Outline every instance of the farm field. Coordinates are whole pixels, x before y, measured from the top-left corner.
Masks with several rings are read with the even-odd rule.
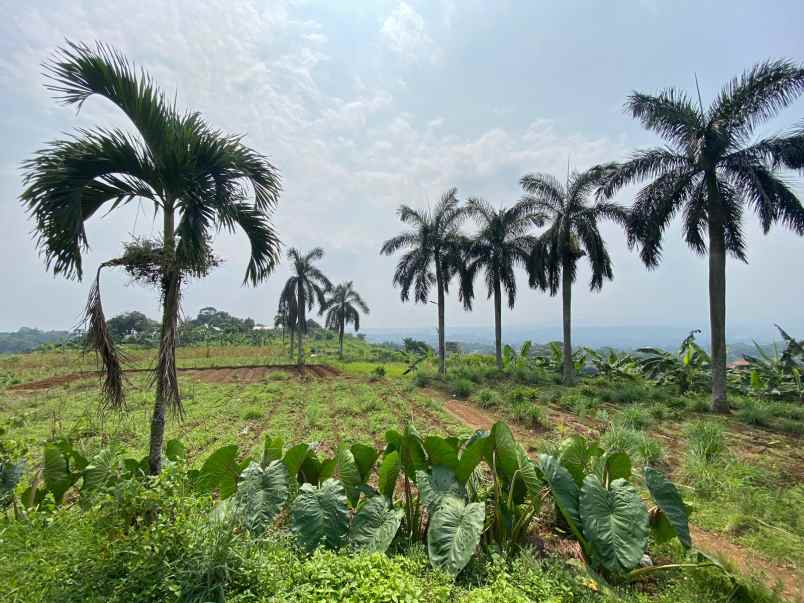
[[[319,457],[334,456],[343,444],[361,443],[383,450],[388,429],[402,430],[411,422],[421,434],[466,438],[503,420],[530,457],[557,451],[563,441],[576,433],[598,441],[604,450],[628,452],[635,466],[652,465],[672,477],[691,512],[692,545],[726,560],[742,578],[752,578],[788,601],[801,601],[804,576],[804,459],[799,434],[781,432],[770,417],[767,426],[752,425],[740,409],[727,418],[706,412],[705,394],[680,395],[644,380],[589,377],[573,388],[563,387],[544,372],[520,370],[491,375],[493,358],[450,356],[448,379],[437,378],[432,358],[405,376],[406,363],[387,350],[349,339],[345,361],[339,361],[331,341],[311,343],[304,372],[291,365],[281,340],[271,340],[264,346],[179,347],[177,360],[186,417],[169,419],[165,440],[179,440],[187,450],[182,464],[197,469],[217,449],[235,443],[239,460],[261,456],[267,435],[287,443],[316,442]],[[668,572],[630,586],[603,589],[581,569],[578,550],[543,509],[532,525],[522,552],[506,564],[488,553],[478,553],[455,583],[429,568],[424,551],[395,545],[388,557],[336,555],[320,551],[310,558],[297,551],[281,530],[258,543],[232,545],[240,561],[230,571],[228,590],[239,596],[225,600],[320,600],[331,586],[361,601],[361,572],[401,581],[391,588],[416,600],[459,600],[640,601],[726,601],[734,590],[714,569]],[[25,454],[30,469],[42,464],[42,445],[64,437],[87,458],[107,448],[138,459],[146,454],[153,394],[148,372],[130,371],[126,412],[99,413],[98,381],[92,357],[73,351],[54,351],[0,358],[0,420],[5,438]],[[115,557],[120,572],[121,553],[82,528],[81,516],[112,524],[101,505],[81,510],[81,499],[75,499],[50,519],[25,532],[10,524],[0,528],[0,549],[6,559],[0,570],[0,582],[7,584],[13,601],[69,600],[94,600],[80,585],[70,541],[83,542],[86,570],[109,582],[110,591],[92,593],[96,600],[122,598],[130,584],[107,575],[89,552]],[[196,521],[214,499],[177,495],[174,490],[176,526],[152,526],[153,537],[192,541],[183,521]],[[130,349],[127,367],[147,369],[154,352],[144,349]],[[656,546],[655,557],[680,562],[685,555],[678,545]],[[131,568],[145,573],[159,571],[134,547]],[[788,424],[801,422],[800,405],[772,407],[779,417],[786,411]],[[291,573],[272,582],[266,576],[285,564]],[[341,578],[322,576],[330,563],[339,567]],[[156,540],[152,546],[168,559],[172,553]],[[10,557],[6,552],[19,549],[22,538],[27,552]],[[175,600],[192,600],[176,585]],[[210,552],[195,550],[183,556],[192,559]],[[180,576],[170,576],[175,584],[184,584]]]

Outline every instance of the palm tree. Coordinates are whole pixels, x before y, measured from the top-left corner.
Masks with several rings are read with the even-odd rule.
[[[536,210],[531,200],[523,200],[508,208],[495,209],[481,199],[470,199],[465,209],[467,214],[475,219],[481,229],[471,242],[468,253],[470,260],[466,270],[467,276],[463,293],[464,300],[470,300],[473,295],[471,288],[478,269],[484,269],[488,297],[494,297],[495,337],[495,347],[497,367],[502,368],[501,320],[502,292],[506,293],[509,308],[513,309],[516,298],[516,282],[514,270],[515,266],[527,267],[530,255],[537,238],[530,233],[531,229],[542,224],[545,217]]]
[[[282,332],[282,343],[285,344],[285,337],[289,319],[288,307],[287,303],[280,303],[274,318],[274,329],[281,328]]]
[[[63,103],[79,107],[94,94],[110,101],[127,116],[136,132],[115,129],[78,130],[71,138],[53,141],[24,164],[26,188],[20,197],[35,221],[39,245],[48,268],[68,278],[83,278],[82,252],[88,247],[85,223],[102,209],[110,211],[137,198],[149,200],[162,218],[162,239],[157,241],[139,241],[127,246],[125,256],[100,265],[122,266],[135,276],[160,288],[163,310],[158,361],[154,377],[156,394],[151,424],[149,466],[152,474],[160,472],[166,408],[183,414],[175,366],[176,331],[181,285],[190,276],[205,276],[211,264],[210,234],[220,227],[233,231],[238,226],[250,240],[251,254],[244,281],[256,285],[270,274],[278,261],[279,241],[267,215],[277,202],[280,189],[278,173],[266,158],[242,144],[240,136],[230,136],[209,127],[196,112],[181,113],[163,95],[144,71],[138,71],[122,54],[100,43],[94,48],[69,42],[45,67],[47,86]],[[95,281],[88,306],[90,333],[101,352],[107,377],[103,392],[110,406],[121,407],[124,403],[120,364],[110,339],[105,337],[105,321],[100,303],[99,282]],[[253,192],[253,202],[249,201],[247,185]]]
[[[327,328],[334,330],[338,333],[339,343],[339,357],[343,360],[343,344],[345,327],[349,324],[354,325],[355,331],[359,331],[360,323],[360,315],[359,310],[368,315],[370,309],[357,292],[353,288],[353,282],[349,281],[338,285],[333,289],[332,294],[321,309],[322,313],[326,311],[325,323]]]
[[[322,309],[326,304],[325,293],[329,291],[332,286],[329,280],[313,263],[323,257],[324,251],[317,247],[304,255],[298,250],[294,248],[289,249],[287,256],[292,263],[292,275],[286,283],[280,297],[280,304],[286,304],[289,310],[289,317],[298,335],[298,367],[304,367],[304,354],[303,335],[308,331],[308,323],[306,317],[306,312],[313,309],[316,304]]]
[[[569,174],[565,186],[548,174],[527,174],[519,182],[527,194],[524,198],[535,210],[544,214],[549,225],[546,231],[540,235],[532,251],[529,264],[530,284],[550,291],[554,296],[560,288],[562,295],[563,344],[563,382],[569,385],[575,382],[575,369],[572,358],[571,327],[571,292],[579,259],[587,255],[592,272],[590,290],[595,291],[601,289],[604,279],[613,279],[612,261],[600,232],[598,222],[603,217],[624,224],[626,219],[625,209],[611,203],[589,203],[590,198],[605,168],[594,168],[586,172]]]
[[[804,234],[804,207],[781,175],[782,168],[800,169],[804,163],[804,131],[754,140],[755,128],[787,106],[804,91],[804,68],[786,61],[760,63],[727,84],[708,109],[704,110],[700,97],[696,106],[684,92],[672,88],[653,96],[634,92],[628,99],[625,107],[648,129],[655,131],[668,142],[668,146],[637,152],[610,174],[600,192],[608,198],[623,186],[651,179],[651,183],[636,194],[628,230],[629,244],[639,244],[641,258],[649,269],[657,266],[661,258],[662,234],[675,214],[682,210],[684,240],[699,256],[708,252],[713,411],[729,412],[726,391],[725,302],[725,269],[727,252],[739,260],[746,261],[741,219],[745,206],[755,209],[765,234],[775,222],[780,222],[798,234]]]
[[[437,292],[439,371],[441,375],[446,375],[444,317],[445,295],[448,291],[448,284],[452,277],[462,269],[467,242],[458,229],[465,215],[456,196],[457,190],[453,188],[446,192],[432,209],[418,210],[402,204],[397,212],[401,221],[414,228],[383,242],[380,254],[390,255],[402,249],[409,249],[398,262],[392,283],[401,287],[402,302],[409,301],[411,286],[414,290],[414,302],[428,303],[431,287],[435,284]]]

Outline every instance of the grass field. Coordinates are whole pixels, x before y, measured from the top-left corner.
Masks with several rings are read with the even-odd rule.
[[[187,448],[191,467],[222,445],[236,443],[242,455],[259,456],[266,433],[289,442],[319,442],[321,450],[331,455],[341,442],[364,442],[382,449],[385,431],[411,422],[428,434],[468,436],[500,419],[510,422],[519,441],[531,452],[555,450],[562,439],[576,432],[599,437],[604,448],[627,450],[637,462],[662,467],[681,486],[683,497],[693,505],[693,537],[701,548],[724,555],[746,574],[752,574],[793,601],[800,599],[804,568],[804,456],[799,435],[756,425],[740,409],[730,418],[707,414],[704,395],[680,396],[642,381],[609,382],[594,377],[571,389],[540,378],[516,375],[503,379],[476,370],[476,364],[453,356],[448,380],[439,380],[427,364],[412,376],[401,376],[406,365],[360,341],[349,340],[346,363],[336,359],[332,342],[313,342],[307,361],[329,367],[300,373],[292,367],[258,368],[290,363],[286,351],[279,342],[263,347],[215,347],[179,348],[178,360],[186,417],[169,421],[167,439],[178,438]],[[17,444],[26,447],[31,466],[40,462],[41,445],[51,438],[67,436],[88,455],[111,444],[140,457],[146,453],[152,393],[147,372],[130,372],[126,413],[100,415],[97,377],[90,373],[71,375],[94,369],[93,358],[74,352],[46,352],[0,358],[0,424]],[[621,594],[622,600],[691,600],[714,588],[711,580],[700,576],[664,579]],[[128,367],[144,369],[152,363],[153,351],[131,349]],[[765,409],[771,419],[780,417],[793,424],[803,419],[794,406]],[[436,592],[444,586],[418,566],[411,572]],[[17,580],[25,573],[12,562],[0,574]],[[547,557],[566,561],[573,555],[550,550]],[[550,600],[579,600],[586,595],[576,589],[576,594]],[[491,578],[486,573],[476,586],[478,594]],[[465,584],[461,596],[471,597],[474,586]],[[541,580],[549,570],[539,564]],[[568,579],[559,568],[556,580]],[[0,547],[9,543],[0,536]]]

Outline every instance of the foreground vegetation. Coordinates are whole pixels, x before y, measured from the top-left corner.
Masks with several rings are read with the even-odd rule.
[[[168,423],[167,438],[183,444],[160,478],[126,476],[126,467],[146,456],[149,399],[146,374],[132,374],[128,411],[121,416],[97,414],[98,396],[92,376],[39,390],[17,390],[20,384],[75,369],[82,357],[69,350],[3,358],[0,367],[4,381],[0,406],[4,459],[27,459],[25,474],[15,492],[20,508],[42,462],[43,446],[58,447],[70,442],[74,482],[66,489],[60,507],[42,479],[44,498],[19,521],[10,504],[0,537],[4,557],[14,560],[0,571],[15,600],[224,600],[385,600],[407,600],[725,601],[736,592],[744,600],[773,600],[736,571],[717,567],[681,568],[627,581],[633,567],[606,566],[581,526],[575,533],[551,487],[542,459],[586,458],[590,476],[596,473],[594,458],[630,458],[632,487],[649,501],[645,466],[673,479],[690,512],[692,549],[687,550],[677,538],[665,544],[657,532],[643,542],[654,565],[710,563],[694,551],[700,535],[702,551],[717,552],[708,537],[739,544],[781,570],[759,578],[772,587],[782,571],[801,577],[803,538],[801,459],[797,437],[780,433],[781,420],[802,425],[795,403],[733,395],[736,412],[730,419],[709,414],[704,385],[680,394],[674,383],[657,384],[638,375],[603,375],[604,368],[572,389],[559,384],[563,362],[507,349],[501,372],[493,356],[451,355],[449,377],[440,378],[435,357],[424,358],[409,375],[407,354],[345,337],[342,363],[337,335],[317,330],[307,341],[307,359],[336,366],[342,374],[323,378],[287,370],[247,371],[224,369],[179,373],[189,419]],[[264,434],[285,442],[279,461],[298,444],[318,442],[314,452],[345,490],[338,505],[343,531],[330,539],[340,550],[316,550],[294,530],[293,496],[306,493],[288,481],[287,503],[265,529],[248,529],[242,519],[215,520],[221,499],[238,500],[233,484],[198,487],[199,475],[215,452],[236,445],[236,471],[246,471],[249,458],[268,469]],[[457,485],[436,466],[461,461],[477,428],[488,430],[500,419],[509,424],[521,448],[519,476],[503,473],[495,486],[495,465],[482,460],[479,487],[447,488],[467,506],[483,502],[482,529],[464,568],[448,567],[430,560],[425,492],[412,484],[436,476],[438,485]],[[289,364],[287,345],[277,333],[265,346],[179,347],[178,367]],[[376,491],[399,511],[385,519],[399,527],[385,551],[354,551],[351,536],[358,517]],[[389,429],[404,435],[411,424],[419,430],[426,478],[408,471],[409,499],[402,465],[391,496],[383,496],[382,466],[394,452]],[[93,468],[106,453],[114,460],[115,485],[85,491],[81,457]],[[378,454],[373,471],[358,471],[361,483],[350,483],[344,457],[372,449]],[[514,522],[498,521],[496,513],[510,493]],[[476,426],[459,415],[462,409],[476,409],[489,423]],[[539,495],[531,497],[522,476],[534,467]],[[146,365],[150,351],[130,348],[133,367]],[[305,487],[309,498],[327,483],[319,476]],[[764,426],[752,422],[756,408],[769,412]],[[584,447],[570,436],[585,435]]]

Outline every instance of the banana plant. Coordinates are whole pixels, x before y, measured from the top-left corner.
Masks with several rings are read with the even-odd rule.
[[[637,350],[642,356],[639,361],[640,367],[645,375],[661,384],[675,385],[681,395],[692,389],[704,387],[709,381],[711,361],[709,355],[695,342],[695,337],[701,330],[693,330],[682,342],[677,352],[672,353],[656,348],[641,348]]]
[[[585,348],[586,353],[593,366],[599,375],[610,378],[629,379],[633,379],[637,377],[639,373],[639,367],[637,361],[631,354],[625,353],[619,354],[613,350],[609,351],[607,355],[590,348]]]
[[[518,352],[511,345],[505,345],[503,349],[503,367],[507,369],[517,369],[525,367],[529,359],[532,346],[532,341],[526,340],[521,346]]]
[[[647,549],[648,537],[651,532],[658,543],[677,538],[686,549],[692,546],[688,522],[688,510],[674,485],[659,471],[649,466],[644,468],[644,482],[655,504],[649,509],[643,502],[638,491],[632,483],[631,462],[625,453],[606,455],[595,442],[589,443],[579,436],[562,444],[559,457],[541,453],[537,465],[538,473],[546,484],[558,510],[570,532],[580,544],[584,559],[591,570],[613,582],[631,582],[649,573],[688,566],[697,564],[673,564],[641,568],[640,563]]]

